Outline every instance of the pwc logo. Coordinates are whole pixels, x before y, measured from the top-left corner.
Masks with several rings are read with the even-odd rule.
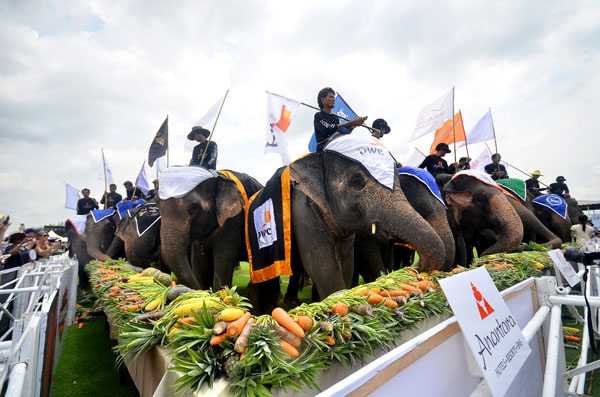
[[[479,311],[480,316],[482,320],[494,312],[494,310],[483,296],[477,289],[475,285],[471,281],[472,292],[473,290],[473,295],[476,301],[477,307]]]
[[[277,233],[275,220],[273,214],[274,214],[273,203],[271,199],[270,199],[255,209],[253,214],[255,231],[258,241],[259,249],[270,246],[277,240]]]

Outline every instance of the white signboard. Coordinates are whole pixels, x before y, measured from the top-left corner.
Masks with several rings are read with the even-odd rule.
[[[548,251],[548,253],[551,258],[556,266],[556,267],[567,281],[570,286],[573,287],[580,282],[580,278],[577,274],[573,268],[570,263],[567,262],[561,250],[559,249]]]
[[[494,396],[501,396],[505,394],[529,355],[531,350],[516,321],[497,289],[486,269],[483,267],[473,270],[440,280],[440,284],[459,324],[468,345],[484,376],[491,391]]]

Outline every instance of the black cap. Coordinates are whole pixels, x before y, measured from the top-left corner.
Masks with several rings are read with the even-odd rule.
[[[126,186],[128,185],[133,186],[133,183],[130,181],[126,181],[122,184],[125,186]]]
[[[439,143],[436,147],[436,151],[440,150],[444,150],[448,153],[451,153],[451,151],[449,147],[446,143]]]
[[[25,229],[24,229],[23,233],[26,234],[33,232],[36,233],[40,230],[38,229],[31,228],[27,228]]]
[[[563,177],[565,176],[558,176],[556,179],[557,182],[563,182],[567,180]]]
[[[17,241],[22,240],[26,238],[26,235],[23,233],[18,232],[11,234],[8,241],[10,244],[14,244]]]
[[[385,120],[381,118],[379,118],[374,121],[372,125],[373,128],[384,132],[384,134],[388,134],[391,130],[391,129]]]
[[[200,126],[193,126],[191,130],[187,137],[188,140],[194,140],[197,133],[202,133],[207,139],[210,135],[210,131]]]

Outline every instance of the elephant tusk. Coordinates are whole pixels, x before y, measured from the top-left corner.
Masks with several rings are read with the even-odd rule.
[[[374,235],[376,232],[376,223],[372,223],[372,234]]]

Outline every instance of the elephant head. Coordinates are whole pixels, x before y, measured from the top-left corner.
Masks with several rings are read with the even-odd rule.
[[[572,197],[567,197],[569,198],[565,198],[565,200],[567,204],[568,218],[570,221],[571,225],[575,225],[579,223],[579,216],[584,215],[583,211],[580,208],[576,199]]]
[[[321,154],[311,155],[298,160],[290,165],[290,177],[293,189],[298,189],[311,199],[319,207],[325,221],[332,224],[348,233],[371,233],[384,240],[400,240],[412,246],[420,254],[420,267],[424,272],[441,268],[444,262],[444,245],[435,231],[410,205],[400,187],[396,171],[393,190],[381,184],[365,170],[361,164],[336,153],[326,151]]]
[[[202,279],[205,270],[196,265],[192,266],[189,259],[195,255],[190,254],[192,242],[205,240],[219,233],[231,218],[240,217],[240,225],[243,221],[244,198],[234,182],[228,178],[220,175],[202,182],[186,195],[180,198],[159,199],[159,206],[161,217],[160,237],[162,258],[168,268],[175,273],[181,283],[195,289],[208,288],[211,284]],[[239,234],[243,237],[243,230],[240,226]],[[229,236],[221,236],[225,239]],[[240,244],[243,240],[241,236]]]
[[[512,252],[520,245],[523,235],[523,225],[519,216],[502,191],[475,178],[467,175],[462,175],[453,179],[445,185],[444,189],[451,216],[460,230],[481,231],[496,240],[479,255],[486,255],[501,252]]]
[[[105,261],[111,259],[111,256],[106,253],[113,242],[117,225],[120,219],[116,211],[114,214],[96,223],[90,213],[88,216],[86,222],[86,228],[84,238],[86,242],[88,254],[93,258],[101,261]]]

